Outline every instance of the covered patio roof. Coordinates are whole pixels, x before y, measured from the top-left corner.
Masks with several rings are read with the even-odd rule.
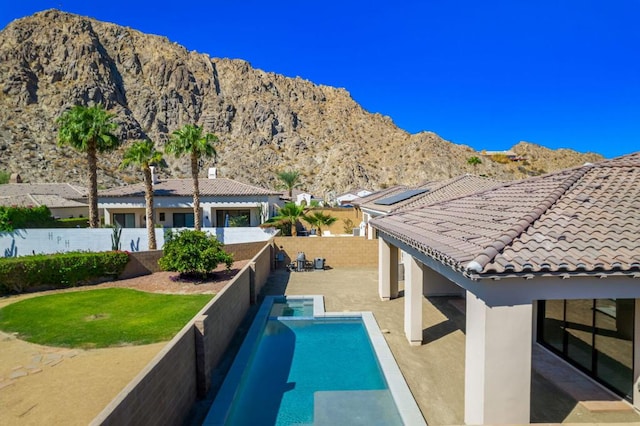
[[[508,183],[474,194],[425,206],[406,208],[371,221],[372,226],[472,279],[536,275],[556,275],[560,276],[610,274],[640,277],[640,195],[640,152],[529,179]]]

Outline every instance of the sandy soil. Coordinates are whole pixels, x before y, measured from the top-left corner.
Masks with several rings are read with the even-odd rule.
[[[49,347],[25,342],[12,335],[0,332],[0,412],[0,425],[38,425],[49,424],[86,425],[125,387],[160,350],[166,342],[149,345],[87,350]],[[234,263],[231,271],[226,271],[221,266],[212,279],[201,283],[182,282],[175,280],[176,273],[162,272],[136,278],[105,283],[93,286],[0,298],[0,307],[27,298],[63,291],[89,291],[94,289],[110,287],[124,287],[153,292],[177,294],[214,294],[220,291],[248,261],[239,261]]]

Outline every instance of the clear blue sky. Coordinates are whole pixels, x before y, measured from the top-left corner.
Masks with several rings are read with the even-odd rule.
[[[248,60],[254,67],[292,77],[298,76],[316,83],[345,88],[366,110],[390,116],[399,127],[413,133],[428,129],[453,142],[469,145],[477,149],[506,149],[523,140],[551,147],[597,152],[609,157],[640,151],[640,0],[621,0],[457,1],[453,0],[369,1],[330,0],[320,1],[178,1],[0,0],[0,28],[14,19],[53,7],[163,36],[190,49],[216,56]]]

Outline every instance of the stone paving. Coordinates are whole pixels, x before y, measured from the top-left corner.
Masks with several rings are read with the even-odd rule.
[[[74,358],[79,354],[79,350],[68,349],[64,349],[35,345],[31,345],[31,354],[29,358],[20,363],[12,363],[6,362],[0,368],[0,389],[14,385],[18,379],[43,372],[45,369],[54,367],[63,362],[64,360]],[[17,340],[12,334],[0,332],[0,342],[9,342]]]
[[[436,297],[423,299],[423,345],[410,347],[403,333],[404,301],[402,297],[384,302],[379,299],[377,293],[377,270],[356,268],[290,273],[280,269],[272,274],[263,294],[324,295],[326,312],[372,311],[427,422],[431,425],[464,424],[464,390],[465,318],[463,313],[464,300],[457,298]],[[535,423],[640,423],[640,415],[626,403],[606,392],[589,380],[574,381],[572,386],[580,386],[580,392],[568,392],[571,388],[561,389],[568,384],[560,381],[556,383],[554,378],[578,373],[566,370],[567,364],[546,356],[537,361],[537,355],[534,349],[534,368],[532,372],[531,421]],[[583,396],[582,401],[575,398],[578,394]],[[541,371],[535,371],[537,362]]]

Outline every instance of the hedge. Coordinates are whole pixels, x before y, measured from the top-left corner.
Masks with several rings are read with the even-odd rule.
[[[15,229],[36,228],[44,228],[51,227],[54,222],[49,209],[47,206],[29,207],[20,207],[14,206],[8,207],[4,206],[0,206],[0,232],[10,232]]]
[[[42,288],[61,288],[72,287],[98,281],[102,278],[109,277],[115,278],[121,274],[129,260],[128,253],[120,251],[98,252],[74,252],[51,255],[40,255],[11,258],[0,258],[0,293],[19,293],[36,290]]]

